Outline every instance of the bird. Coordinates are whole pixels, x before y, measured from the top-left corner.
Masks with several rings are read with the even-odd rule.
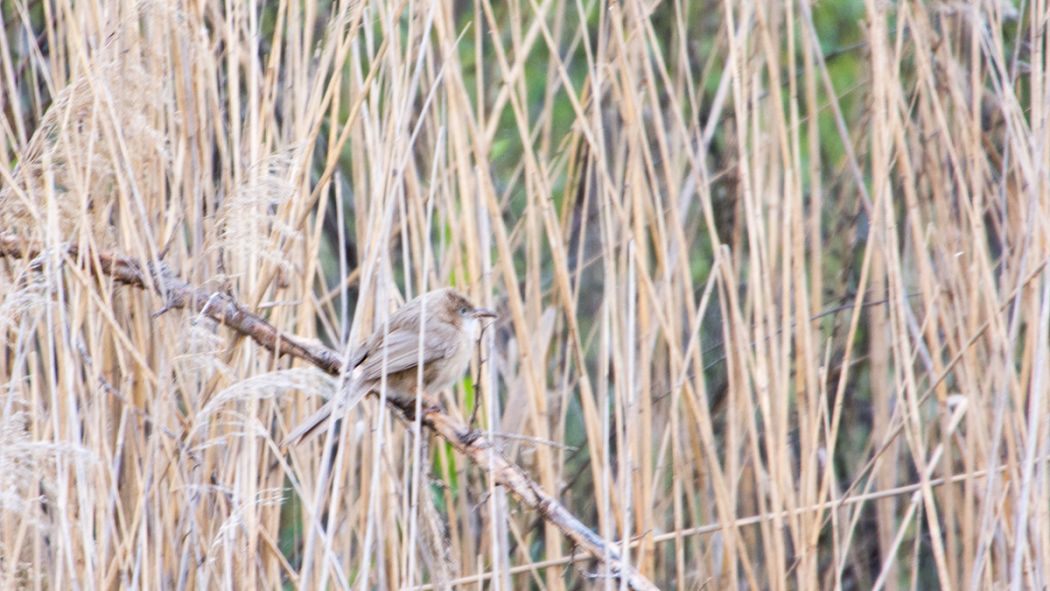
[[[367,340],[352,353],[349,359],[350,377],[348,387],[328,401],[317,411],[287,435],[281,445],[299,444],[308,438],[333,415],[338,418],[370,392],[378,393],[385,382],[388,398],[404,401],[414,399],[419,393],[419,364],[422,360],[422,394],[438,392],[450,386],[461,377],[469,366],[473,346],[480,337],[483,319],[493,319],[499,316],[490,309],[476,306],[464,295],[452,288],[444,288],[427,292],[407,302],[384,323],[380,324]],[[423,352],[420,356],[421,337]]]

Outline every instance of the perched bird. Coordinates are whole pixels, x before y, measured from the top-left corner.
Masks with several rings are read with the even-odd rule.
[[[337,419],[369,392],[380,392],[385,372],[387,396],[404,400],[416,398],[419,381],[419,364],[422,360],[422,389],[424,393],[435,393],[450,386],[463,375],[469,365],[474,344],[481,335],[481,319],[497,317],[493,311],[475,306],[464,296],[450,287],[425,293],[406,303],[384,324],[380,324],[373,333],[350,357],[351,374],[348,387],[330,400],[286,437],[282,446],[302,441],[318,430],[334,412]],[[420,343],[424,352],[420,356]]]

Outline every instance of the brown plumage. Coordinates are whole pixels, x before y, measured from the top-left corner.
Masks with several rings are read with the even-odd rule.
[[[431,291],[408,302],[389,318],[387,325],[380,324],[375,331],[351,356],[349,365],[352,369],[348,388],[328,402],[287,436],[282,444],[298,443],[310,436],[334,414],[339,418],[369,392],[378,392],[382,385],[382,376],[386,374],[387,397],[412,400],[416,395],[419,382],[420,342],[421,317],[425,323],[423,327],[422,380],[424,393],[436,393],[451,385],[462,376],[469,364],[474,344],[481,334],[481,318],[491,318],[497,315],[488,309],[475,307],[465,296],[450,288]]]

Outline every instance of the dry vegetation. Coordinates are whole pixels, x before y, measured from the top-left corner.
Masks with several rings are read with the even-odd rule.
[[[1050,180],[1050,62],[1045,1],[940,2],[704,0],[314,1],[0,0],[0,232],[11,245],[0,267],[0,588],[344,588],[601,589],[621,586],[600,563],[572,546],[555,526],[509,496],[490,471],[374,399],[360,404],[337,432],[283,452],[275,443],[337,388],[338,380],[301,360],[278,356],[199,311],[169,306],[165,278],[230,296],[288,335],[338,348],[359,341],[406,297],[452,283],[503,314],[484,338],[468,379],[443,398],[450,417],[476,417],[485,436],[662,589],[1045,588],[1050,582],[1050,374]],[[119,284],[100,263],[108,255],[127,257],[154,271],[146,290]]]

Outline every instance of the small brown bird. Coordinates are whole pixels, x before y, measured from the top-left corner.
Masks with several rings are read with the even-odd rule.
[[[422,388],[425,393],[436,393],[452,384],[461,377],[469,365],[473,345],[481,335],[481,319],[497,317],[490,309],[476,307],[464,296],[450,287],[427,292],[408,302],[390,317],[386,326],[380,324],[373,333],[350,357],[349,365],[351,372],[349,386],[342,395],[335,396],[285,438],[282,447],[291,443],[299,443],[317,431],[333,413],[337,419],[369,392],[378,392],[382,385],[385,372],[387,393],[389,398],[414,399],[419,385],[418,366],[422,359]],[[423,351],[422,358],[419,350],[421,335]]]

